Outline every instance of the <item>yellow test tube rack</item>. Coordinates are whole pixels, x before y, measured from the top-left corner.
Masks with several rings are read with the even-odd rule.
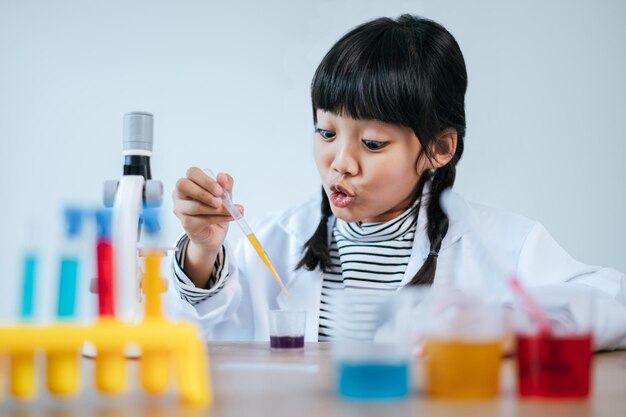
[[[35,355],[43,353],[46,357],[46,375],[47,387],[51,394],[64,397],[76,394],[80,386],[80,354],[86,342],[92,344],[96,350],[94,376],[96,388],[102,393],[113,394],[124,391],[127,384],[125,348],[136,345],[142,353],[139,359],[139,377],[141,385],[147,393],[157,395],[166,392],[172,379],[170,372],[173,364],[181,402],[193,406],[207,406],[212,404],[212,393],[208,371],[208,354],[196,328],[191,323],[169,321],[162,315],[161,294],[165,288],[165,281],[160,275],[161,255],[154,250],[146,255],[142,287],[145,297],[145,313],[143,321],[137,324],[123,322],[114,317],[104,317],[89,325],[62,323],[47,325],[24,324],[9,326],[0,326],[0,355],[8,355],[10,393],[17,399],[28,399],[35,396]],[[0,381],[3,372],[0,368]],[[0,394],[4,388],[0,386]]]

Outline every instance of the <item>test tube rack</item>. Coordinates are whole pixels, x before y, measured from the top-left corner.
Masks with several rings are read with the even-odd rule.
[[[95,386],[100,393],[117,394],[127,389],[127,375],[125,349],[129,346],[137,346],[141,352],[139,360],[139,378],[144,391],[154,395],[163,394],[169,387],[172,377],[170,372],[173,364],[180,398],[183,403],[192,406],[207,406],[212,404],[212,393],[208,370],[208,356],[205,345],[199,336],[198,331],[191,323],[170,321],[162,315],[161,294],[165,288],[165,281],[160,275],[161,254],[154,250],[145,256],[145,271],[141,284],[145,299],[145,314],[143,320],[137,324],[124,322],[114,317],[102,317],[92,324],[57,323],[48,325],[20,324],[0,327],[0,356],[8,355],[10,393],[17,399],[25,400],[35,396],[35,355],[44,355],[46,359],[46,379],[48,391],[54,396],[67,397],[78,393],[81,383],[80,355],[85,343],[91,343],[96,349],[94,376]]]

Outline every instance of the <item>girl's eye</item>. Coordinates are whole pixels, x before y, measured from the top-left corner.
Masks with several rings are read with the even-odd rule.
[[[363,143],[368,149],[373,150],[379,150],[387,146],[388,142],[384,142],[371,140],[367,139],[363,139],[362,141]]]
[[[335,132],[319,128],[316,128],[316,132],[320,134],[324,140],[330,140],[334,138],[336,134]]]

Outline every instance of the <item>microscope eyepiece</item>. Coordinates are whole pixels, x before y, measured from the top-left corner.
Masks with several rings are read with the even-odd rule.
[[[124,115],[123,124],[123,149],[125,155],[143,155],[150,156],[153,148],[153,114],[146,112],[129,112]]]
[[[125,158],[124,164],[123,175],[141,175],[147,180],[151,180],[150,157],[152,156],[153,144],[153,114],[146,112],[129,112],[124,115],[123,122],[123,154]]]

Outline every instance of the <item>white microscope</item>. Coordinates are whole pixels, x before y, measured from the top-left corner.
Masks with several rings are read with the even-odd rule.
[[[131,322],[136,321],[141,313],[140,304],[141,297],[140,286],[140,273],[138,258],[138,242],[141,229],[140,216],[143,206],[156,207],[161,205],[163,197],[163,185],[160,181],[151,179],[150,159],[153,147],[153,114],[145,112],[132,112],[124,114],[123,125],[123,153],[124,157],[123,174],[120,180],[106,181],[104,185],[104,203],[106,207],[113,207],[112,222],[112,240],[115,257],[115,316],[121,320]]]

